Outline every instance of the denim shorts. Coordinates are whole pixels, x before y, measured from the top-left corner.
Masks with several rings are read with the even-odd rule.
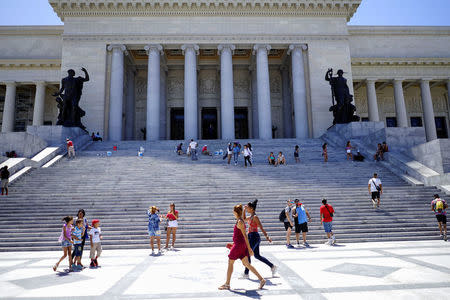
[[[326,233],[328,233],[332,232],[332,222],[323,222],[324,229]]]
[[[79,244],[75,244],[74,247],[74,257],[82,256],[82,245],[81,243]]]
[[[67,247],[71,246],[71,245],[70,241],[66,240],[63,240],[61,243],[61,247]]]
[[[161,234],[161,230],[157,230],[151,229],[149,228],[148,232],[150,237],[154,236],[158,236],[158,238]]]

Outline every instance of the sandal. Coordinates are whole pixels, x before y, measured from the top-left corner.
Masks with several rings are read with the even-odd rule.
[[[57,265],[56,264],[53,266],[53,270],[56,271],[57,269]]]
[[[230,285],[228,284],[224,284],[217,289],[222,290],[229,290],[230,289]]]
[[[259,289],[262,289],[264,286],[266,282],[265,278],[264,280],[263,278],[260,282]]]

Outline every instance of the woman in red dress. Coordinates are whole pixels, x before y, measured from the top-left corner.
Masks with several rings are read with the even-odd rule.
[[[219,287],[220,290],[226,290],[230,289],[230,282],[233,271],[233,267],[235,260],[240,259],[245,267],[249,269],[253,273],[257,276],[260,281],[259,289],[262,289],[266,282],[266,281],[258,272],[249,262],[248,257],[253,255],[253,252],[250,246],[247,236],[244,221],[242,217],[243,213],[243,206],[240,204],[235,206],[233,212],[235,217],[237,221],[234,227],[233,240],[233,244],[230,252],[228,256],[229,258],[228,266],[226,283]]]

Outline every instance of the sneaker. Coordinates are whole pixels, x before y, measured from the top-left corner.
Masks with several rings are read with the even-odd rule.
[[[153,249],[151,255],[154,255],[155,253],[155,251]]]
[[[98,264],[98,263],[97,259],[94,259],[95,268],[96,267],[100,266]]]
[[[447,236],[448,235],[444,234],[444,241],[447,241]]]
[[[376,201],[372,200],[373,206],[373,208],[376,208],[377,204],[376,206]]]
[[[157,256],[161,256],[162,254],[161,250],[158,250],[157,255]]]
[[[443,238],[444,235],[442,234],[440,234],[440,238]]]
[[[336,241],[336,239],[334,235],[333,235],[331,239],[331,244],[334,245]]]
[[[297,246],[300,247],[300,243],[301,242],[297,241]]]
[[[247,274],[243,273],[241,277],[238,278],[240,279],[249,279],[249,274]]]
[[[285,246],[289,249],[293,249],[295,247],[293,245],[289,244],[288,244]]]
[[[93,267],[95,267],[95,263],[93,259],[90,264],[91,269]]]
[[[331,245],[331,239],[328,239],[326,243],[325,241],[325,245]]]
[[[74,264],[72,264],[70,268],[71,269],[74,271],[78,270],[78,267]]]
[[[303,243],[304,247],[310,247],[310,245],[306,242]]]
[[[174,246],[171,246],[170,249],[171,250],[173,251],[174,250]]]
[[[275,275],[277,271],[278,267],[274,265],[273,265],[271,269],[272,273],[272,277],[275,277]]]

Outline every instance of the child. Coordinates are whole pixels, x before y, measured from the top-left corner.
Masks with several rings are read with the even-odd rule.
[[[325,164],[328,160],[327,145],[327,143],[324,143],[322,146],[323,152],[322,150],[322,155],[324,158],[324,160]]]
[[[74,241],[74,261],[72,265],[72,269],[76,270],[76,269],[80,270],[84,267],[81,263],[82,246],[82,242],[84,234],[84,227],[83,220],[79,218],[76,222],[76,226],[73,231],[72,233],[72,237]]]
[[[353,148],[350,141],[347,141],[346,148],[345,146],[346,152],[347,161],[348,160],[353,160],[352,151]]]
[[[159,210],[156,206],[151,206],[153,207],[150,207],[147,213],[149,218],[148,228],[148,232],[150,237],[150,244],[152,251],[152,255],[154,255],[154,240],[156,236],[156,238],[158,246],[158,255],[162,254],[161,253],[161,243],[160,238],[161,232],[159,228],[160,218],[156,213],[160,211]]]
[[[89,230],[90,242],[90,256],[91,262],[90,267],[99,267],[97,259],[101,254],[102,250],[101,243],[102,236],[101,233],[100,222],[97,218],[92,221],[92,227],[90,231]],[[95,255],[96,250],[97,251],[97,255]]]
[[[294,154],[295,162],[298,163],[300,162],[299,156],[299,152],[300,150],[298,145],[295,146]]]
[[[59,242],[61,242],[61,244],[63,251],[63,255],[57,263],[52,267],[55,272],[57,268],[62,260],[67,256],[69,256],[69,270],[72,270],[71,267],[73,263],[72,260],[71,250],[71,246],[73,242],[71,236],[72,236],[73,222],[73,217],[69,216],[67,216],[62,219],[65,223],[63,226],[61,234],[59,238]]]

